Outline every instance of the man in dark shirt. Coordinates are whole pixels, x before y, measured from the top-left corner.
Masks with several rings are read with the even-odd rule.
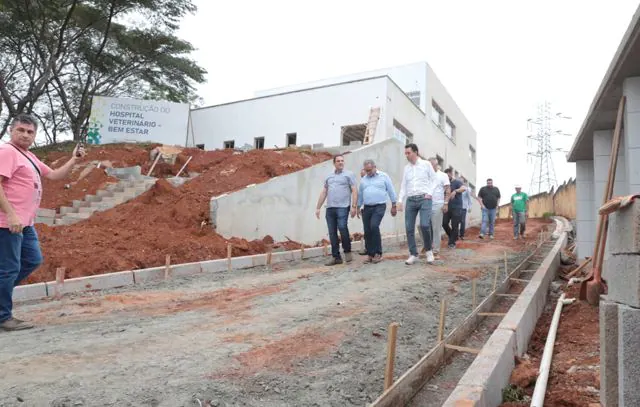
[[[493,181],[490,177],[487,181],[487,185],[481,188],[477,195],[477,198],[482,210],[482,221],[481,232],[479,236],[482,240],[487,232],[487,225],[488,229],[489,238],[493,240],[497,208],[499,207],[501,195],[499,189],[493,185]]]
[[[443,215],[443,228],[448,236],[448,246],[451,250],[456,247],[456,241],[458,240],[459,226],[462,219],[463,207],[462,193],[467,189],[459,179],[454,179],[452,168],[447,168],[445,172],[449,178],[450,182],[450,188],[451,192],[449,197],[448,208],[447,212]]]

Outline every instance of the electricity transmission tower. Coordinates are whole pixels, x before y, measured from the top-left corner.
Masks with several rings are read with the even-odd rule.
[[[527,125],[529,133],[527,137],[528,145],[533,150],[528,152],[528,159],[533,161],[533,171],[529,190],[529,194],[533,195],[539,193],[548,191],[552,188],[557,187],[557,182],[553,160],[553,153],[567,151],[561,148],[554,147],[553,143],[556,136],[571,136],[556,128],[557,121],[560,120],[570,119],[570,117],[564,116],[560,113],[552,113],[551,107],[548,101],[539,104],[537,108],[537,117],[527,119]]]

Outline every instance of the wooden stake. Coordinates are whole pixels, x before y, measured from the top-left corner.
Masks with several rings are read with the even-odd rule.
[[[472,281],[472,310],[476,308],[477,301],[476,296],[477,283],[477,279],[474,278]]]
[[[445,319],[447,305],[446,303],[446,299],[443,298],[441,302],[440,316],[438,332],[438,341],[442,341],[444,339],[444,335]]]
[[[182,172],[186,167],[190,161],[191,161],[193,157],[191,155],[186,162],[181,168],[178,173],[177,173],[175,177],[179,177]]]
[[[62,295],[63,290],[64,286],[65,274],[65,268],[63,267],[61,268],[57,268],[56,271],[56,282],[55,297],[59,299]]]
[[[504,263],[505,275],[509,276],[508,275],[508,262],[507,253],[508,252],[504,251]]]
[[[147,174],[147,176],[150,176],[155,167],[161,156],[162,155],[160,151],[158,151],[158,153],[152,165],[152,166]]]
[[[232,244],[230,243],[228,243],[227,248],[227,253],[228,267],[228,271],[231,271],[232,269],[232,264],[231,260],[232,252]]]
[[[165,266],[164,279],[166,280],[169,278],[171,261],[171,257],[170,255],[166,255],[165,262]]]
[[[461,346],[460,346],[445,344],[445,348],[454,350],[476,354],[479,354],[481,350],[479,349],[472,348]]]
[[[301,244],[301,250],[300,248],[301,256],[301,260],[305,259],[304,258],[304,253],[305,249],[304,244]]]
[[[324,247],[323,253],[325,257],[328,256],[329,252],[328,251],[328,246],[325,242]]]
[[[385,392],[393,383],[394,365],[395,357],[396,343],[398,324],[394,322],[389,325],[389,331],[387,351],[387,358],[385,371],[384,388]]]
[[[496,266],[494,278],[493,285],[493,291],[495,291],[497,286],[498,275],[499,271],[499,267],[497,266]]]
[[[268,267],[271,267],[272,259],[272,245],[269,245],[267,251],[266,263]]]

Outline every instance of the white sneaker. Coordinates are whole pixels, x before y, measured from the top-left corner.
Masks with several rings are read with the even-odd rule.
[[[435,259],[434,260],[434,255],[432,251],[427,251],[426,255],[427,261],[427,263],[433,263]]]
[[[416,262],[417,258],[416,256],[410,255],[408,259],[405,262],[405,264],[410,265],[414,264]]]

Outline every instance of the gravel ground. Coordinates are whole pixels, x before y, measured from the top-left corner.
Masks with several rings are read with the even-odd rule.
[[[351,265],[324,267],[322,258],[274,266],[273,270],[259,268],[229,273],[206,274],[129,289],[102,291],[19,305],[16,314],[39,324],[35,330],[0,334],[0,406],[199,406],[198,400],[211,400],[211,406],[335,406],[366,405],[382,393],[388,324],[399,322],[395,370],[397,379],[435,344],[441,298],[448,297],[447,330],[454,328],[471,311],[470,277],[479,277],[479,300],[489,293],[496,265],[503,265],[503,250],[509,250],[512,265],[526,255],[497,242],[485,243],[492,248],[445,250],[438,265],[403,265],[407,250],[399,246],[388,247],[385,261],[376,265],[365,265],[359,255]]]

